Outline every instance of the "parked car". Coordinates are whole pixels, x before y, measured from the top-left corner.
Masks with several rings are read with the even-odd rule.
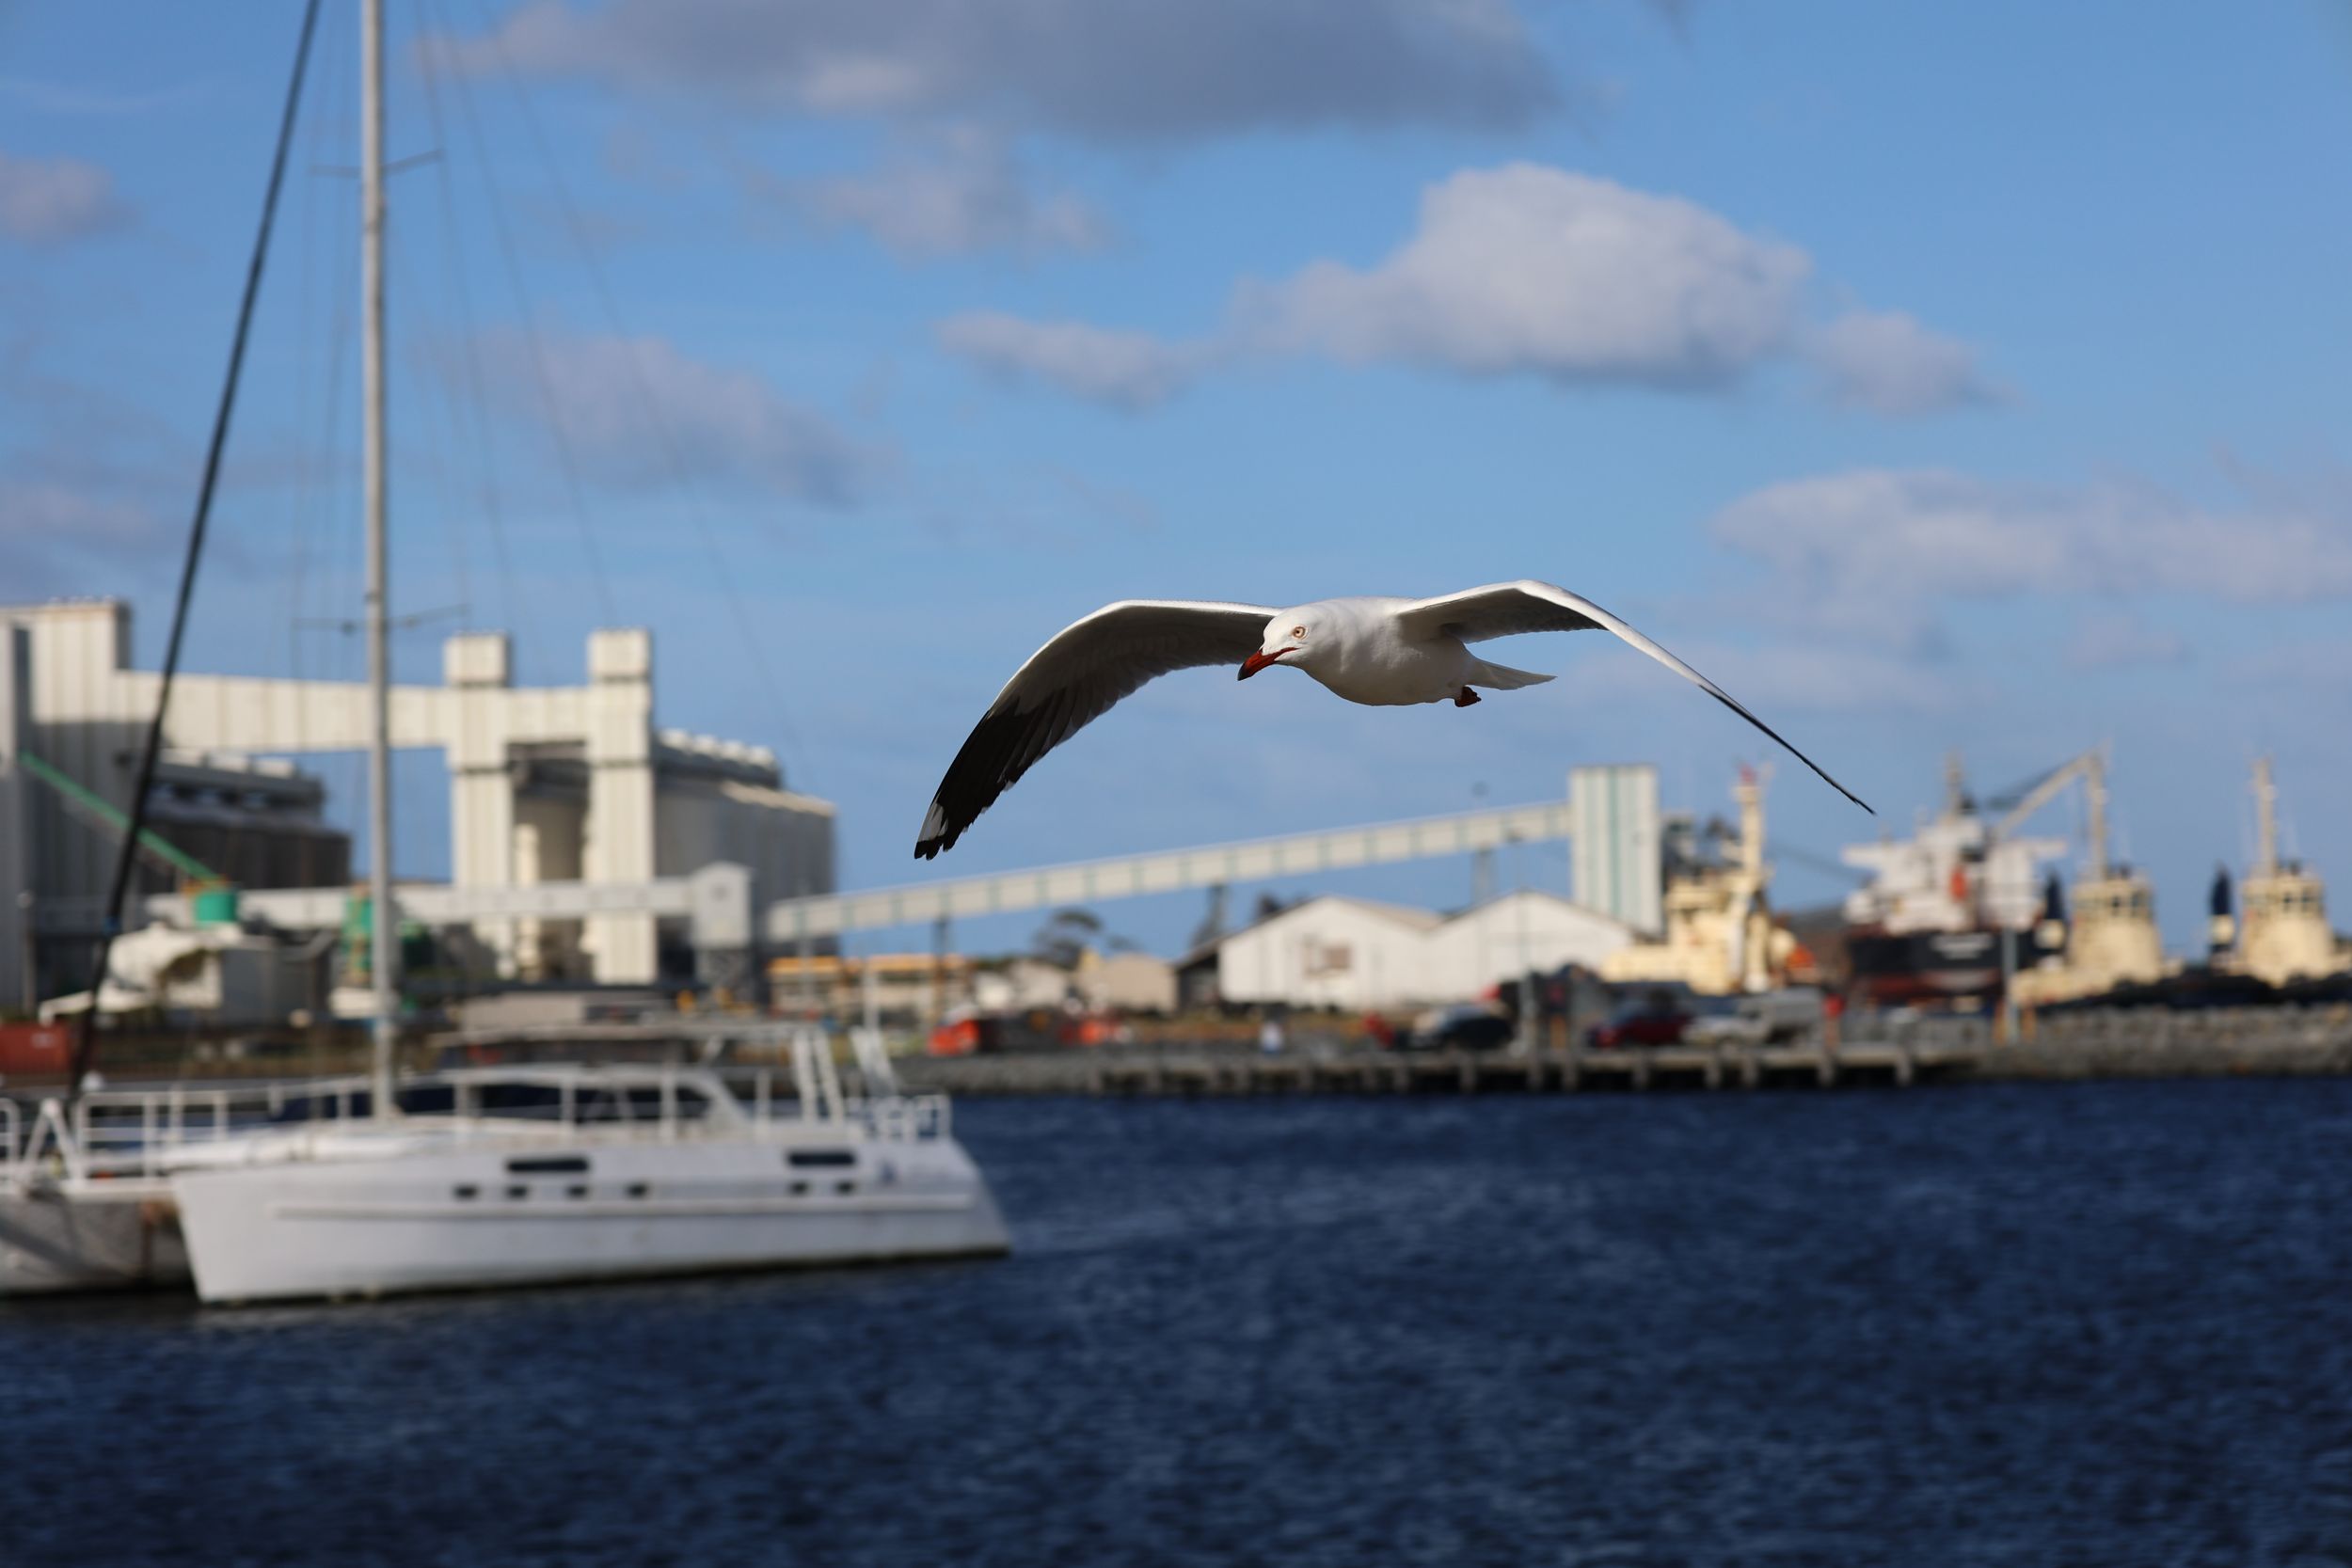
[[[1700,1046],[1757,1046],[1764,1043],[1771,1030],[1766,1020],[1743,1005],[1748,999],[1740,996],[1695,997],[1687,1004],[1690,1015],[1680,1037],[1680,1043]]]
[[[1811,1037],[1821,1029],[1825,1014],[1825,995],[1816,987],[1791,987],[1772,991],[1727,997],[1696,999],[1693,1019],[1683,1034],[1683,1042],[1697,1045],[1757,1046]]]
[[[1406,1050],[1489,1050],[1506,1047],[1516,1036],[1513,1021],[1479,1004],[1464,1004],[1426,1012],[1416,1019],[1411,1029],[1400,1037],[1399,1045]]]
[[[1694,998],[1665,988],[1647,989],[1621,1004],[1610,1017],[1588,1031],[1587,1043],[1597,1049],[1654,1047],[1678,1043],[1694,1017]]]

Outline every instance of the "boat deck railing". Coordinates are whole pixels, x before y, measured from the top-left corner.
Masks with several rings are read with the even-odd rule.
[[[8,1141],[16,1153],[12,1165],[0,1165],[0,1173],[22,1175],[27,1168],[51,1167],[75,1179],[162,1176],[175,1153],[274,1128],[364,1118],[369,1083],[363,1076],[244,1085],[172,1085],[151,1089],[102,1089],[86,1092],[68,1109],[55,1098],[43,1101],[29,1130]],[[12,1127],[17,1114],[13,1101],[0,1101],[0,1131]]]
[[[672,1139],[745,1132],[781,1138],[826,1126],[893,1143],[945,1138],[951,1133],[951,1111],[945,1094],[902,1094],[878,1051],[858,1047],[860,1094],[846,1089],[825,1036],[812,1028],[792,1036],[790,1066],[728,1073],[706,1066],[536,1064],[453,1069],[404,1080],[399,1088],[406,1119],[460,1136],[574,1130]],[[16,1101],[0,1096],[0,1180],[41,1174],[78,1180],[164,1177],[195,1149],[258,1133],[367,1123],[373,1116],[370,1080],[357,1076],[242,1085],[189,1085],[91,1090],[70,1105],[50,1098],[28,1119]]]

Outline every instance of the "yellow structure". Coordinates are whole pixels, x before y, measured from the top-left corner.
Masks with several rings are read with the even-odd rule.
[[[777,1005],[788,1010],[803,1007],[847,1015],[862,1011],[870,1000],[878,1013],[930,1018],[969,997],[974,966],[970,957],[959,954],[899,953],[860,957],[780,955],[768,959],[765,967],[771,993]]]
[[[1664,933],[1662,941],[1639,942],[1615,950],[1602,960],[1600,974],[1610,983],[1680,982],[1696,993],[1716,995],[1770,990],[1785,972],[1795,948],[1794,937],[1772,924],[1765,894],[1771,872],[1764,860],[1763,783],[1752,769],[1742,768],[1733,793],[1740,810],[1740,833],[1727,863],[1699,868],[1670,879],[1663,899]]]
[[[2277,852],[2276,793],[2269,757],[2255,762],[2253,785],[2258,816],[2257,860],[2241,885],[2243,919],[2233,967],[2273,985],[2332,974],[2352,966],[2352,952],[2337,940],[2326,914],[2324,883],[2296,864],[2280,863]]]

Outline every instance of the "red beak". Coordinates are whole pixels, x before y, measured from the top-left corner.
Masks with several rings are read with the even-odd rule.
[[[1296,650],[1295,646],[1277,650],[1271,653],[1263,652],[1253,653],[1240,666],[1237,679],[1246,680],[1262,670],[1278,662],[1283,655]]]

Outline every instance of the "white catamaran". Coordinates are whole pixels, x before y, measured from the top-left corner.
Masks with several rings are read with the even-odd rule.
[[[727,1032],[790,1045],[788,1101],[761,1075],[748,1106],[709,1068],[563,1065],[469,1069],[395,1080],[397,924],[390,877],[385,412],[382,0],[361,0],[364,456],[366,492],[373,1062],[367,1080],[87,1093],[72,1105],[48,1101],[29,1121],[0,1099],[0,1296],[189,1280],[206,1302],[350,1297],[672,1273],[1005,1253],[1010,1241],[983,1177],[952,1135],[945,1098],[899,1095],[872,1030],[856,1035],[865,1095],[846,1097],[825,1037],[813,1027],[746,1026]]]

